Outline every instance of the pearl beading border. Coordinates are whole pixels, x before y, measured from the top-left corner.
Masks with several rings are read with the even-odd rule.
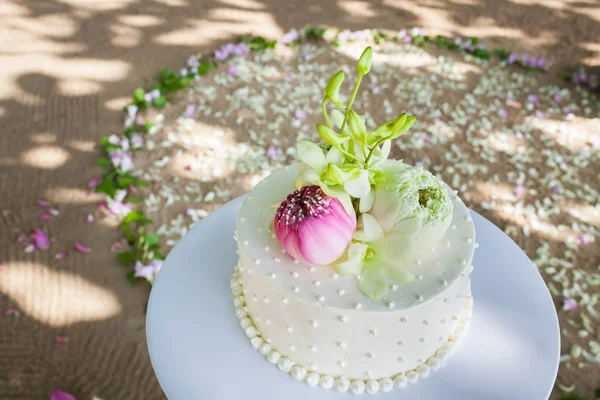
[[[350,392],[356,395],[366,392],[372,394],[379,392],[390,392],[394,387],[403,388],[409,383],[414,383],[429,376],[431,372],[445,366],[447,359],[462,338],[470,323],[472,312],[472,297],[463,308],[458,326],[447,342],[438,349],[432,357],[414,369],[389,377],[379,379],[359,380],[352,380],[342,377],[335,378],[328,375],[322,375],[295,363],[289,358],[284,356],[263,339],[251,319],[246,309],[246,304],[239,272],[239,262],[235,269],[230,284],[233,296],[236,317],[240,320],[240,325],[249,339],[252,347],[256,349],[272,364],[276,364],[281,371],[288,373],[296,380],[303,381],[311,387],[319,386],[325,389],[335,388],[339,392]]]

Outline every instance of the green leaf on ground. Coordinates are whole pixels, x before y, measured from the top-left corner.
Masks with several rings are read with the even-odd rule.
[[[136,258],[132,252],[131,251],[127,251],[125,252],[119,252],[117,256],[120,262],[127,265],[131,264],[135,264]]]

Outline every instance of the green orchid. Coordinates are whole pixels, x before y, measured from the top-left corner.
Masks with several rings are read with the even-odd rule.
[[[350,276],[361,275],[358,284],[359,288],[365,295],[374,300],[379,299],[387,293],[390,285],[389,280],[406,282],[415,281],[415,275],[399,267],[403,264],[398,254],[403,252],[396,247],[410,241],[413,230],[397,232],[385,237],[383,229],[376,219],[368,213],[363,213],[359,218],[357,230],[354,237],[354,243],[348,248],[347,257],[336,265],[336,270],[341,275]],[[413,223],[418,224],[418,220],[414,219]]]

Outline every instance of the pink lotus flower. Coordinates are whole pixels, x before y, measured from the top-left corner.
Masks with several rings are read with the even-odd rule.
[[[277,209],[274,222],[274,230],[277,239],[285,251],[297,260],[304,263],[314,265],[327,265],[338,259],[345,251],[351,241],[356,228],[356,214],[349,215],[338,199],[325,195],[319,186],[306,186],[287,196]]]

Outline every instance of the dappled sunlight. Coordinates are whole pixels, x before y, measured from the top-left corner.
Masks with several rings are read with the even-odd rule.
[[[44,193],[44,198],[55,204],[70,205],[95,204],[104,199],[104,195],[100,193],[95,193],[81,188],[59,187],[48,188]]]
[[[164,21],[156,16],[152,15],[139,14],[137,15],[121,15],[117,18],[120,23],[129,26],[134,26],[140,28],[155,26],[160,25]]]
[[[68,144],[68,146],[75,150],[82,152],[95,152],[97,144],[95,142],[88,140],[71,140]]]
[[[39,133],[31,135],[30,139],[32,143],[41,144],[46,144],[55,143],[57,139],[57,138],[56,134],[45,132],[47,133]]]
[[[589,224],[594,225],[600,229],[600,203],[595,205],[596,206],[590,205],[582,204],[571,201],[567,201],[561,206],[561,210],[576,218],[580,221]]]
[[[12,262],[6,264],[6,269],[2,271],[2,276],[0,280],[0,292],[11,299],[21,312],[43,324],[56,327],[70,325],[76,323],[103,320],[119,315],[122,311],[122,306],[114,292],[97,285],[82,277],[66,271],[55,270],[44,265],[30,262],[26,263]]]
[[[115,1],[93,0],[85,0],[81,1],[77,0],[58,0],[58,2],[68,5],[74,8],[83,10],[92,11],[111,11],[120,10],[139,2],[139,0],[121,0]]]
[[[552,222],[545,216],[540,216],[538,210],[531,204],[524,203],[524,197],[511,193],[514,188],[510,188],[507,184],[496,184],[489,182],[476,182],[473,189],[484,196],[478,200],[483,208],[493,213],[499,217],[510,222],[515,225],[528,236],[534,234],[539,237],[550,240],[561,241],[573,240],[578,234],[569,226],[561,224],[557,225]]]
[[[117,47],[130,48],[135,47],[139,45],[142,39],[142,33],[140,30],[133,27],[122,24],[116,24],[111,27],[111,31],[113,35],[111,39],[111,43]]]
[[[362,1],[346,1],[339,3],[340,8],[348,14],[353,16],[366,17],[374,17],[377,15],[377,11],[375,10],[373,5]]]
[[[541,130],[555,142],[571,150],[580,150],[591,147],[592,141],[592,137],[598,126],[600,126],[600,119],[596,118],[592,119],[574,116],[567,121],[548,119],[541,119],[533,117],[528,117],[529,123],[534,127]]]
[[[57,146],[51,146],[48,145],[44,146],[39,146],[30,148],[21,154],[19,158],[21,164],[34,168],[45,169],[56,169],[64,165],[69,160],[70,156],[69,152],[62,148]]]

